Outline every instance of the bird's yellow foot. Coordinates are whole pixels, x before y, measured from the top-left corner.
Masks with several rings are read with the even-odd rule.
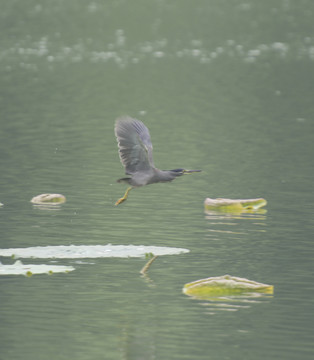
[[[129,189],[128,187],[123,197],[117,200],[117,203],[116,201],[115,206],[119,205],[120,204],[126,200],[127,200],[128,194],[132,188],[133,187],[129,187]]]
[[[119,205],[120,204],[126,200],[126,199],[127,198],[123,197],[119,199],[118,199],[115,204],[115,206]]]

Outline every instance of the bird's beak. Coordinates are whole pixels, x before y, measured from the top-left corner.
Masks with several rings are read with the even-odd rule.
[[[196,172],[200,172],[203,170],[185,170],[184,168],[183,173],[184,174],[190,174]]]

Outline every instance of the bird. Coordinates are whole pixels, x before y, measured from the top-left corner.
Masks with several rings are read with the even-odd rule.
[[[127,200],[129,193],[133,188],[161,182],[169,182],[182,175],[202,171],[200,170],[188,170],[181,168],[170,170],[160,170],[154,166],[153,155],[153,148],[149,131],[147,127],[139,120],[128,116],[124,116],[117,119],[115,123],[115,129],[114,129],[118,144],[120,160],[125,169],[125,174],[130,176],[116,180],[120,183],[124,182],[130,185],[123,196],[116,201],[115,205],[117,206]]]

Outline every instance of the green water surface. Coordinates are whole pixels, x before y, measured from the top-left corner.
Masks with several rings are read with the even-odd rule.
[[[61,245],[140,245],[186,248],[190,253],[161,256],[155,260],[144,278],[138,273],[147,261],[142,258],[22,259],[22,263],[72,266],[76,269],[66,274],[22,276],[6,275],[0,277],[0,360],[194,359],[249,359],[314,359],[313,219],[314,67],[314,4],[311,0],[233,1],[212,0],[92,1],[20,1],[2,0],[0,18],[0,203],[0,249]],[[182,177],[169,184],[159,184],[133,190],[125,203],[115,208],[114,203],[125,191],[126,186],[115,181],[124,175],[113,131],[115,118],[126,114],[138,118],[149,127],[154,147],[154,162],[160,169],[203,169],[202,173]],[[273,296],[211,302],[189,298],[181,292],[184,284],[199,279],[227,274],[242,277],[275,286]],[[203,201],[207,198],[265,198],[268,202],[266,214],[240,214],[204,213]],[[65,204],[45,210],[30,204],[31,198],[42,193],[61,193],[68,199]],[[15,260],[2,256],[1,263],[12,264]]]

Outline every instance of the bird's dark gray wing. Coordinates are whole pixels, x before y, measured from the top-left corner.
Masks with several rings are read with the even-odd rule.
[[[151,169],[153,166],[152,145],[149,132],[146,126],[141,121],[125,116],[127,117],[117,118],[115,126],[115,133],[118,143],[120,159],[125,168],[126,174],[132,174],[138,171],[143,171]]]

